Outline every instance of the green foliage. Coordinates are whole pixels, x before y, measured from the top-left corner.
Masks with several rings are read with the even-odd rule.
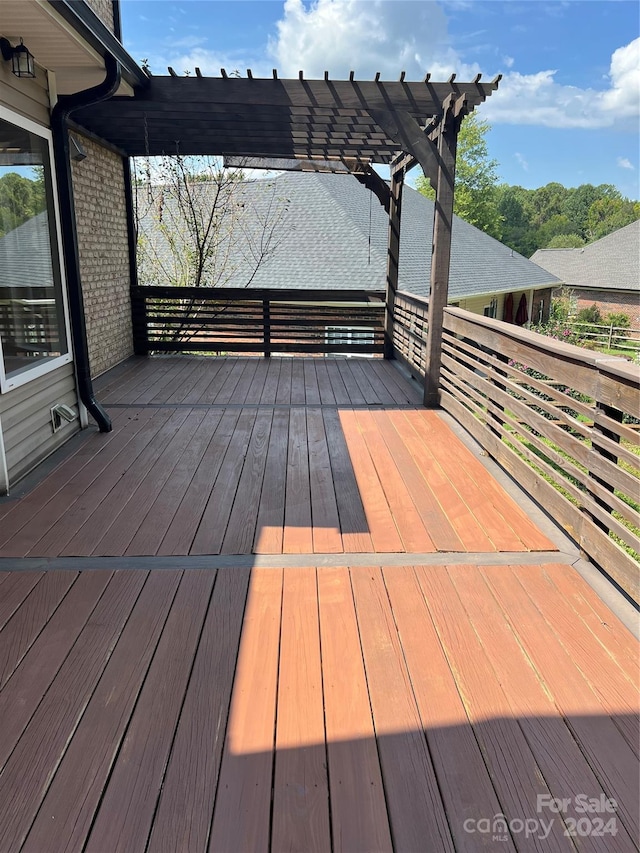
[[[577,300],[571,288],[563,287],[557,296],[553,297],[551,301],[549,316],[547,323],[531,327],[535,332],[569,343],[577,343],[577,336],[571,325],[576,310]]]
[[[584,184],[575,188],[567,188],[556,181],[535,189],[526,189],[520,186],[497,183],[498,162],[489,157],[487,135],[491,126],[473,113],[463,120],[459,134],[455,188],[454,213],[529,258],[539,248],[576,248],[606,235],[640,218],[640,202],[627,199],[611,184],[592,185]],[[416,189],[432,200],[435,195],[428,180],[422,175],[416,179]]]
[[[621,198],[601,197],[593,202],[589,209],[587,217],[587,229],[591,239],[596,240],[610,233],[631,223],[640,217],[640,204]]]
[[[569,233],[567,234],[558,234],[551,238],[546,247],[551,249],[558,248],[579,248],[584,246],[584,240],[577,234],[573,234]]]
[[[599,307],[594,302],[591,306],[581,309],[576,316],[576,322],[581,323],[589,323],[598,325],[602,325],[602,316]]]
[[[611,325],[617,328],[630,328],[630,317],[626,313],[620,312],[612,313],[607,314],[605,320],[606,324]]]
[[[0,179],[0,236],[6,234],[36,215],[46,209],[44,174],[41,167],[32,167],[33,178],[29,178],[14,172],[7,172]]]
[[[497,186],[497,206],[502,219],[502,241],[528,258],[539,248],[568,248],[579,247],[590,241],[600,238],[640,218],[640,204],[624,198],[614,186],[607,184],[596,186],[587,184],[567,189],[556,182],[533,190],[505,184]]]
[[[497,161],[489,158],[486,136],[490,129],[489,123],[478,118],[477,114],[473,113],[464,119],[459,132],[455,187],[454,213],[474,226],[499,239],[501,235],[501,216],[497,206],[496,184],[497,180]],[[429,198],[435,198],[430,183],[423,174],[416,179],[417,190]]]

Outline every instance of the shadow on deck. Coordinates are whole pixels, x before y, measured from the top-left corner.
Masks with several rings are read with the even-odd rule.
[[[440,415],[419,408],[418,390],[382,360],[181,358],[134,361],[101,379],[100,395],[114,416],[113,433],[82,435],[49,473],[0,506],[0,851],[194,852],[403,851],[633,851],[638,837],[638,649],[633,637],[570,564],[551,528],[512,487],[505,488]]]
[[[134,361],[103,378],[100,396],[113,417],[114,431],[78,439],[77,450],[21,498],[0,504],[0,556],[16,558],[175,556],[261,554],[410,553],[478,553],[555,551],[557,546],[530,519],[523,494],[516,501],[498,484],[481,459],[454,434],[441,414],[421,408],[418,388],[382,359],[217,359],[178,357]]]
[[[187,851],[316,851],[575,850],[633,851],[638,834],[637,651],[634,641],[570,566],[516,567],[271,568],[147,571],[15,572],[1,580],[6,623],[2,633],[0,765],[0,848],[4,851]]]

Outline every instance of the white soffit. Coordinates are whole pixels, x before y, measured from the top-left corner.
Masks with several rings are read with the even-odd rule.
[[[104,78],[104,61],[101,55],[83,40],[79,35],[46,0],[0,0],[1,9],[0,22],[0,34],[16,45],[21,37],[39,66],[56,74],[56,86],[58,94],[69,94],[99,84]],[[133,94],[131,87],[124,81],[116,94],[122,95]]]

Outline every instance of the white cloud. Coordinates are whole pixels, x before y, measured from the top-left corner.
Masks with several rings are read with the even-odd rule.
[[[634,170],[635,168],[628,158],[617,157],[617,165],[621,168],[629,170]]]
[[[528,161],[524,157],[520,152],[515,152],[514,155],[515,158],[520,165],[524,171],[528,171],[529,167]]]
[[[358,79],[371,79],[379,71],[383,79],[396,79],[405,70],[408,80],[419,80],[428,72],[436,79],[446,79],[454,71],[460,80],[471,79],[480,71],[490,80],[497,71],[506,71],[498,90],[482,107],[483,117],[496,124],[500,123],[583,129],[636,125],[640,110],[640,37],[616,50],[611,57],[609,72],[600,90],[558,83],[554,69],[524,75],[515,70],[515,60],[509,56],[502,56],[502,68],[488,68],[464,61],[449,39],[446,13],[452,5],[429,0],[418,3],[386,0],[286,0],[274,35],[251,55],[212,50],[187,39],[175,44],[171,52],[148,57],[154,73],[165,73],[169,64],[180,74],[197,66],[207,75],[219,75],[222,66],[230,73],[237,68],[244,77],[248,66],[256,77],[269,77],[274,66],[282,77],[296,77],[300,69],[309,78],[320,78],[326,69],[333,79],[345,78],[352,69]]]
[[[381,0],[318,0],[307,6],[300,0],[285,0],[283,16],[277,26],[277,37],[270,40],[268,50],[282,76],[296,76],[301,69],[309,78],[321,77],[326,69],[334,79],[344,78],[353,69],[358,79],[370,79],[379,71],[383,79],[397,79],[401,71],[405,71],[409,80],[419,80],[429,71],[435,79],[456,71],[461,78],[468,73],[478,73],[475,66],[463,66],[458,55],[449,45],[446,16],[440,5],[432,0],[418,4],[413,2],[385,2]]]
[[[608,77],[609,87],[603,90],[585,89],[574,86],[558,84],[555,80],[556,71],[546,70],[527,75],[512,71],[506,75],[501,83],[498,93],[494,94],[483,108],[483,115],[492,122],[501,123],[540,125],[549,127],[590,129],[607,127],[632,121],[640,115],[640,37],[613,52]]]

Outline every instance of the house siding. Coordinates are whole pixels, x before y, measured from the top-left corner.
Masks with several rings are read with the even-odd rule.
[[[77,410],[77,401],[74,364],[68,363],[5,394],[0,394],[0,416],[6,460],[9,487],[13,486],[40,462],[56,450],[79,429],[79,420],[69,423],[54,434],[51,421],[50,407],[58,403],[63,403]]]
[[[78,405],[74,367],[73,363],[69,363],[0,395],[0,429],[7,469],[5,482],[4,464],[0,463],[0,494],[10,490],[19,480],[58,448],[80,428],[79,419],[66,425],[54,434],[52,427],[50,409],[55,403],[64,403],[77,411]],[[45,127],[50,127],[50,106],[47,75],[41,68],[36,68],[37,76],[33,79],[18,79],[11,72],[8,63],[0,63],[0,104]]]
[[[123,162],[121,157],[90,139],[81,136],[82,145],[87,154],[86,159],[72,164],[81,274],[86,319],[91,375],[96,376],[133,354],[128,243]]]
[[[15,77],[11,71],[11,63],[0,61],[0,104],[44,126],[49,127],[50,123],[48,84],[47,73],[36,65],[36,77],[32,79]]]

